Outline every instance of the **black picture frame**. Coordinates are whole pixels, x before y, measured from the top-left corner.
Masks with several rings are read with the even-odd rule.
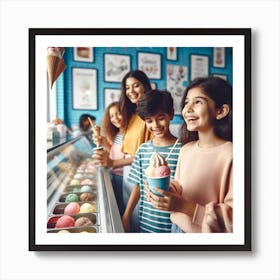
[[[94,62],[94,48],[92,47],[74,47],[73,50],[73,60],[77,62],[86,62],[90,63]]]
[[[147,52],[138,52],[137,55],[137,65],[138,69],[144,72],[145,72],[149,79],[155,80],[154,79],[158,80],[161,79],[162,75],[162,58],[161,54],[157,53]]]
[[[166,59],[172,61],[177,61],[178,59],[178,48],[176,47],[167,47],[166,50]]]
[[[122,79],[125,74],[131,70],[131,58],[129,55],[119,54],[106,53],[105,55],[104,53],[104,81],[107,82],[121,82]]]
[[[121,94],[121,89],[119,88],[104,88],[104,109],[106,109],[106,108],[110,103],[114,102],[119,101],[119,98]]]
[[[31,28],[29,31],[29,250],[32,251],[250,251],[251,249],[251,29],[247,28],[195,29],[148,29],[142,28],[134,29],[41,29]],[[38,235],[38,219],[39,213],[43,211],[44,206],[38,207],[38,194],[42,191],[40,186],[37,185],[38,172],[45,168],[45,161],[38,161],[38,153],[40,145],[37,138],[38,132],[36,124],[40,119],[36,118],[40,116],[40,108],[36,107],[36,100],[41,97],[41,92],[37,92],[38,75],[37,62],[35,58],[36,48],[38,42],[38,38],[47,35],[64,36],[67,34],[93,36],[99,35],[116,36],[139,35],[151,37],[150,35],[161,35],[163,39],[167,36],[180,35],[185,45],[189,35],[204,36],[214,36],[219,41],[222,36],[226,35],[234,37],[238,36],[244,38],[244,42],[242,52],[244,59],[241,63],[244,76],[240,76],[240,80],[238,84],[233,84],[233,88],[238,87],[245,90],[243,98],[238,96],[239,101],[236,107],[240,106],[239,110],[244,112],[244,117],[240,123],[240,129],[238,133],[242,132],[244,136],[241,143],[242,149],[242,153],[239,159],[242,164],[236,163],[235,168],[240,169],[242,176],[241,181],[245,184],[240,191],[242,195],[241,203],[237,207],[244,206],[240,217],[243,222],[243,228],[238,234],[241,240],[237,242],[227,243],[219,243],[224,234],[210,234],[214,241],[213,243],[204,241],[199,242],[187,240],[194,238],[193,234],[185,235],[177,235],[172,240],[184,237],[184,242],[178,243],[169,243],[169,241],[158,243],[140,243],[140,235],[133,235],[133,243],[113,243],[108,244],[104,243],[78,244],[74,243],[60,244],[45,242],[43,236]],[[208,237],[203,234],[195,235],[198,239]],[[228,238],[232,236],[235,242],[235,231]],[[233,69],[233,71],[238,71],[238,69]],[[153,238],[149,234],[148,238]],[[216,43],[220,46],[220,42]],[[127,237],[131,237],[128,233]]]
[[[208,55],[192,54],[190,54],[190,79],[191,81],[198,77],[208,77],[210,72],[210,68],[209,61],[210,60]]]
[[[93,68],[79,68],[73,67],[72,70],[72,108],[75,110],[98,110],[98,101],[97,97],[98,89],[97,91],[98,81],[98,73],[97,69]]]
[[[225,68],[226,66],[226,54],[225,47],[214,47],[213,50],[213,67],[218,68]]]

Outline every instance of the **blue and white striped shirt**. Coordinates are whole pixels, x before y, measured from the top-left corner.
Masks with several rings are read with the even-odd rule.
[[[154,208],[150,202],[147,202],[144,187],[146,178],[145,171],[148,166],[150,162],[150,158],[153,152],[160,152],[166,159],[174,144],[167,146],[154,146],[150,140],[140,146],[137,151],[131,167],[130,173],[128,178],[130,182],[140,187],[139,212],[139,220],[140,232],[167,233],[171,232],[171,227],[170,214],[168,211],[164,211]],[[168,165],[171,170],[171,179],[174,179],[175,172],[178,158],[180,150],[182,146],[181,142],[177,142],[172,152],[169,156],[168,161]]]

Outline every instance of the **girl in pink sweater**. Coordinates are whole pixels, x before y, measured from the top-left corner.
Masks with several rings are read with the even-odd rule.
[[[147,196],[154,206],[159,209],[171,211],[171,220],[174,224],[172,232],[232,232],[233,203],[232,188],[232,164],[233,160],[232,133],[232,87],[225,81],[216,77],[209,78],[199,78],[191,82],[186,89],[182,102],[182,115],[184,119],[184,123],[181,130],[181,135],[182,141],[185,145],[181,149],[176,170],[175,181],[171,182],[171,193],[157,189],[164,197],[155,196],[146,186]]]

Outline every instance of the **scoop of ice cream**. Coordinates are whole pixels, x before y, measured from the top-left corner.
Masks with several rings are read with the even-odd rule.
[[[74,180],[71,180],[70,185],[79,185],[80,183],[80,181],[76,179],[72,179]]]
[[[89,186],[87,185],[85,185],[80,188],[80,192],[91,192],[92,190],[93,189]]]
[[[75,219],[73,217],[66,215],[65,215],[61,217],[57,220],[56,225],[55,227],[57,228],[70,227],[74,226],[75,222]]]
[[[156,168],[155,173],[155,177],[162,177],[169,176],[171,172],[170,168],[168,166],[162,165],[164,166],[160,166]]]
[[[86,173],[95,173],[97,170],[95,166],[89,165],[88,165],[85,170]]]
[[[170,175],[170,169],[168,166],[167,162],[164,157],[160,153],[156,152],[154,152],[151,157],[149,166],[146,170],[146,176],[149,177],[163,177],[169,175]]]
[[[93,181],[89,179],[84,179],[81,183],[81,185],[84,185],[93,184]]]
[[[86,193],[82,193],[80,196],[80,201],[92,201],[94,199],[94,195],[93,194],[89,192],[84,192]]]
[[[147,167],[145,172],[146,174],[146,176],[150,177],[154,177],[155,175],[155,170],[156,168],[152,166],[148,166],[150,167]]]
[[[64,210],[64,214],[68,215],[75,214],[79,213],[80,209],[80,205],[76,202],[72,202],[70,203],[66,206]]]
[[[156,167],[164,165],[167,165],[167,163],[165,159],[160,153],[156,152],[154,152],[150,160],[150,166]]]
[[[56,233],[71,233],[67,230],[60,230]]]
[[[83,203],[85,204],[81,205],[80,209],[80,213],[85,213],[96,212],[96,206],[93,204],[87,203]]]
[[[77,173],[74,175],[74,179],[82,179],[83,177],[83,175],[79,173]]]
[[[72,194],[68,194],[65,199],[66,204],[67,203],[74,202],[78,202],[79,200],[79,198],[77,194],[70,193]]]
[[[89,226],[93,225],[92,221],[87,217],[82,217],[78,218],[75,222],[75,226]]]

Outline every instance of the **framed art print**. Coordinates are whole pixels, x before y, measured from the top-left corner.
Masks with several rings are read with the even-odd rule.
[[[73,109],[96,110],[97,108],[97,71],[96,69],[74,68],[72,70],[73,98]]]
[[[114,102],[115,102],[119,101],[121,93],[121,91],[120,89],[106,88],[104,90],[104,108],[105,110],[107,106]]]
[[[181,100],[183,96],[186,82],[188,81],[188,68],[184,66],[180,65],[167,64],[166,67],[166,81],[167,89],[172,95],[174,103],[174,110],[175,114],[181,114],[181,110],[180,106]]]
[[[216,47],[214,48],[213,49],[213,66],[219,68],[224,68],[225,66],[225,59],[226,61],[225,52],[225,48],[223,47]]]
[[[175,47],[168,47],[167,50],[167,59],[170,60],[176,61],[177,59],[177,48]]]
[[[209,75],[209,57],[204,55],[196,55],[192,54],[190,57],[191,63],[190,76],[191,74],[191,80],[194,80],[195,78],[202,77],[208,77]]]
[[[29,232],[29,251],[251,251],[251,30],[247,28],[195,29],[141,29],[37,29],[31,28],[29,32],[29,192]],[[180,213],[188,216],[190,223],[197,223],[197,232],[174,233],[170,231],[166,234],[159,233],[149,234],[125,232],[112,185],[112,180],[108,168],[95,166],[92,160],[92,146],[89,139],[83,135],[72,136],[64,143],[59,143],[49,148],[46,136],[46,127],[53,137],[57,136],[48,124],[47,116],[49,108],[45,101],[54,97],[59,115],[67,122],[76,122],[82,113],[89,113],[93,110],[99,124],[109,103],[119,99],[122,79],[129,71],[137,69],[145,72],[159,90],[168,89],[173,96],[175,112],[171,124],[180,128],[184,121],[182,117],[180,104],[183,100],[185,88],[196,78],[209,77],[222,74],[227,77],[227,83],[232,87],[232,131],[232,182],[233,194],[231,203],[226,205],[231,223],[229,232],[205,233],[202,229],[202,219],[207,212],[212,201],[194,201],[192,212]],[[48,85],[46,67],[46,51],[49,46],[64,46],[65,50],[64,59],[66,67],[55,83],[51,91]],[[76,67],[76,61],[71,54],[79,46],[88,46],[99,54],[94,59],[94,70],[89,63],[84,63],[82,68]],[[224,68],[219,71],[208,61],[216,47],[223,48],[228,55],[224,59]],[[180,49],[180,55],[174,63],[166,55],[166,51],[170,46],[170,41],[174,50]],[[182,193],[186,204],[189,198]],[[168,197],[165,192],[163,198],[164,202]],[[201,173],[206,174],[207,170],[202,168]],[[195,119],[192,115],[191,123],[195,123]],[[97,103],[105,105],[98,108]],[[224,206],[227,201],[220,201]],[[222,223],[217,224],[222,227]]]
[[[125,74],[130,71],[130,56],[128,55],[104,54],[104,68],[105,66],[104,75],[104,80],[107,82],[121,82],[122,79]]]
[[[94,62],[94,48],[88,47],[74,47],[74,59],[75,61],[84,62]]]
[[[138,54],[138,69],[141,70],[146,73],[147,76],[151,79],[160,79],[161,77],[161,55],[159,54],[157,54],[140,52]]]

